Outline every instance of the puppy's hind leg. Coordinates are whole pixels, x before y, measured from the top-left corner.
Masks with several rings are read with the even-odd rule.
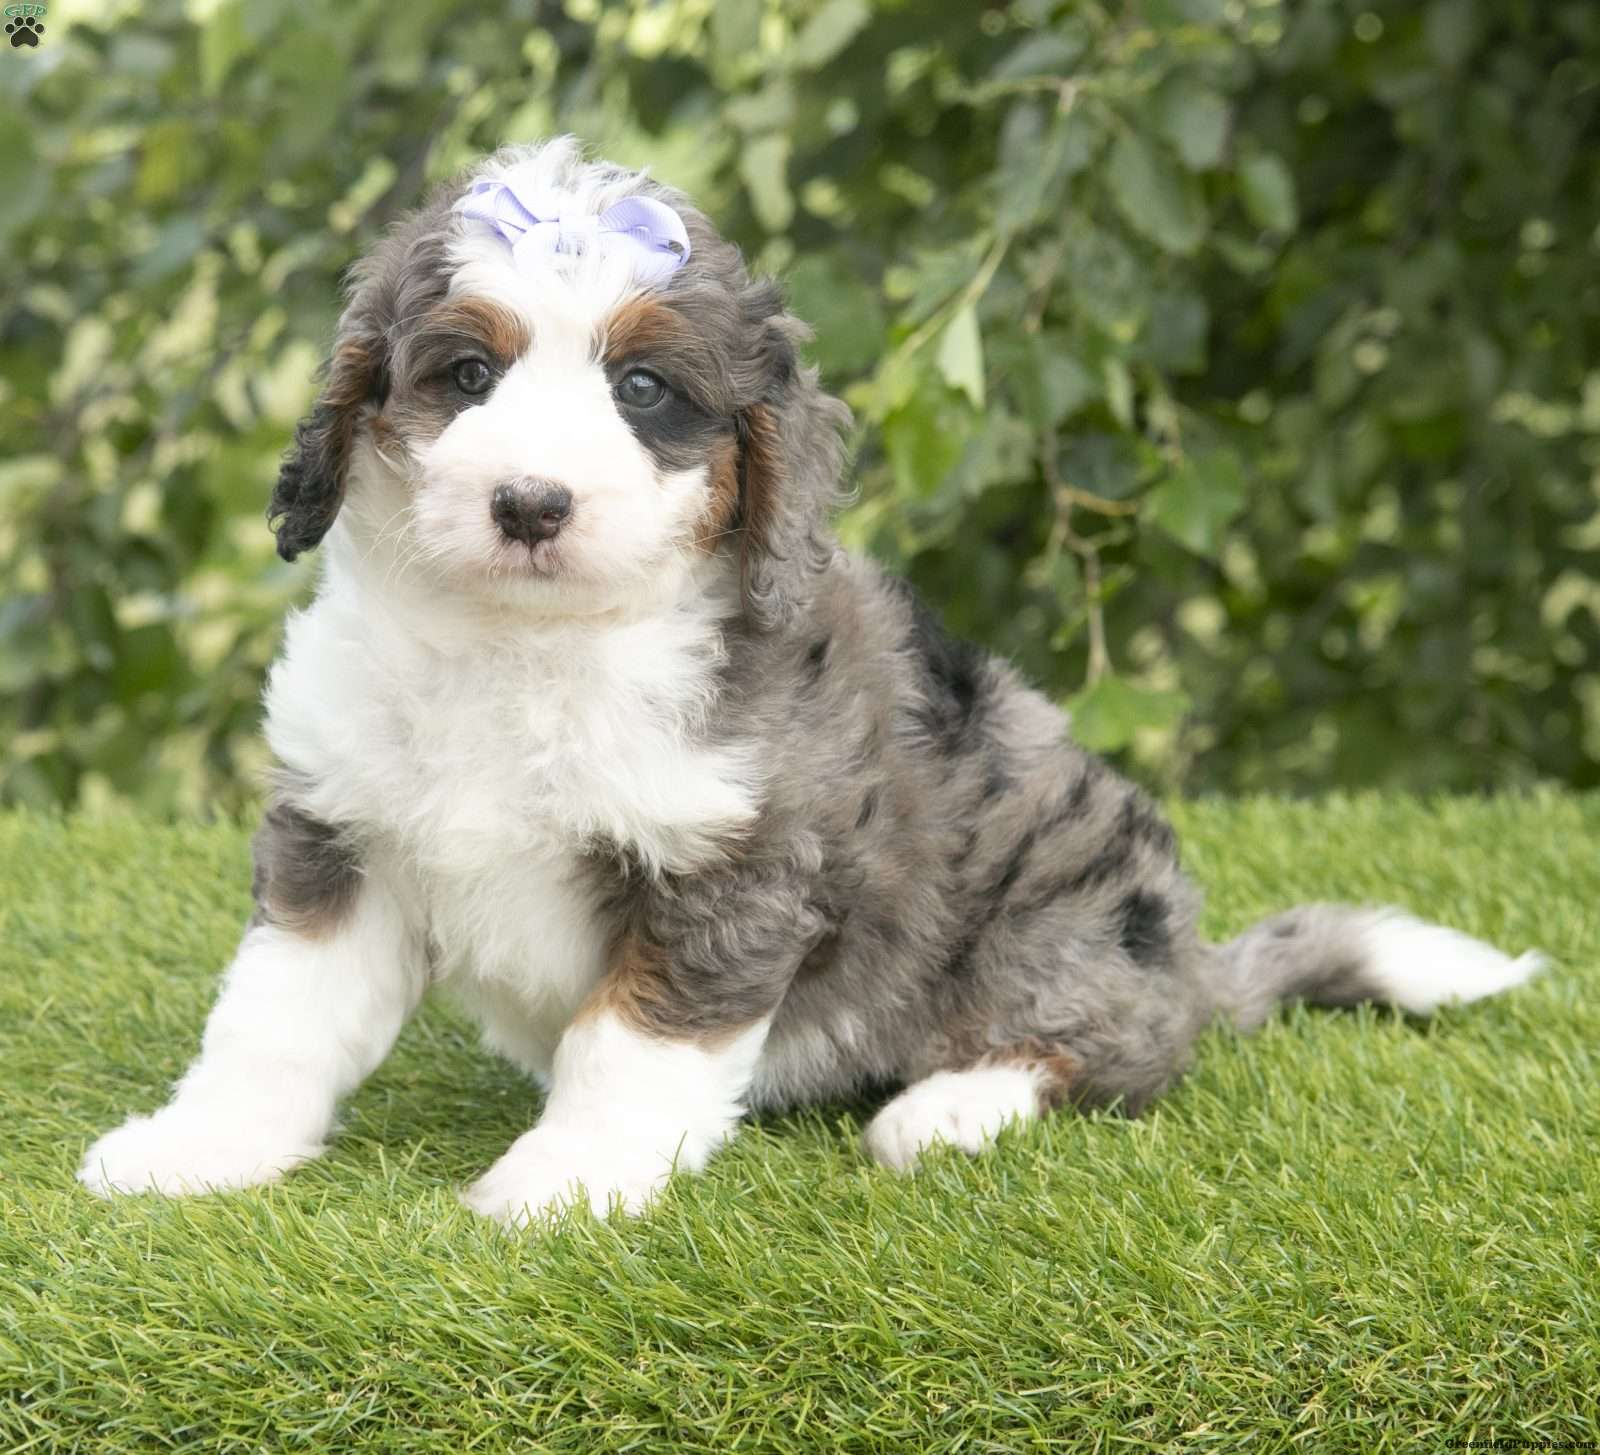
[[[874,1159],[897,1171],[911,1171],[924,1151],[938,1141],[973,1155],[986,1148],[1005,1125],[1029,1121],[1056,1108],[1071,1096],[1076,1064],[1071,1058],[1038,1044],[990,1053],[966,1068],[939,1071],[913,1084],[880,1109],[865,1131],[865,1145]]]
[[[89,1147],[77,1176],[97,1196],[142,1192],[178,1195],[242,1187],[275,1180],[321,1152],[340,1097],[354,1089],[386,1054],[424,987],[423,957],[394,887],[371,871],[353,873],[343,900],[313,920],[294,915],[267,888],[262,915],[246,932],[208,1021],[200,1054],[179,1083],[167,1105],[149,1116],[136,1115]]]

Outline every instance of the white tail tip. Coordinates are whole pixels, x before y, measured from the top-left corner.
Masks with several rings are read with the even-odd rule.
[[[1524,983],[1548,965],[1547,956],[1530,950],[1514,958],[1457,930],[1431,924],[1399,911],[1383,911],[1363,927],[1362,940],[1369,957],[1368,971],[1380,999],[1414,1014],[1428,1014],[1445,1004],[1475,1001]]]

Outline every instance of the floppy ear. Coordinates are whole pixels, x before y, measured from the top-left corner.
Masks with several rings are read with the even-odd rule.
[[[821,391],[817,370],[798,364],[796,344],[810,335],[804,325],[788,313],[777,313],[764,320],[766,385],[762,398],[738,414],[741,519],[743,524],[741,579],[746,610],[757,623],[770,628],[783,625],[810,597],[817,575],[827,566],[835,548],[827,529],[828,516],[836,499],[844,455],[842,434],[851,421],[848,407]]]
[[[342,503],[352,443],[357,427],[370,403],[381,403],[387,374],[383,334],[357,299],[347,311],[325,372],[324,388],[309,414],[297,425],[292,446],[285,455],[267,513],[282,559],[292,561],[303,551],[316,548],[330,528]]]

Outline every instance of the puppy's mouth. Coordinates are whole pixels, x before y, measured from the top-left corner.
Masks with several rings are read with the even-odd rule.
[[[558,579],[570,574],[563,543],[556,540],[544,540],[531,543],[507,539],[501,542],[492,566],[492,574]]]

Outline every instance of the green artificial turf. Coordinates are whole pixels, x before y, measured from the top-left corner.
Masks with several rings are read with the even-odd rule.
[[[274,1189],[197,1200],[96,1202],[71,1177],[90,1136],[157,1102],[194,1050],[215,978],[248,911],[247,829],[0,817],[0,1450],[953,1451],[1205,1449],[1438,1450],[1454,1439],[1600,1441],[1600,1059],[1600,800],[1544,796],[1508,801],[1249,803],[1179,806],[1187,863],[1209,891],[1207,929],[1220,938],[1272,909],[1315,896],[1395,901],[1517,949],[1541,944],[1558,963],[1532,987],[1419,1024],[1390,1013],[1288,1011],[1253,1038],[1211,1033],[1187,1082],[1140,1122],[1066,1114],[1006,1136],[976,1162],[942,1153],[911,1180],[869,1166],[859,1146],[864,1107],[826,1107],[755,1124],[700,1178],[678,1180],[651,1216],[508,1236],[459,1209],[453,1192],[531,1122],[536,1098],[441,1005],[429,1006],[348,1110],[329,1156]]]

